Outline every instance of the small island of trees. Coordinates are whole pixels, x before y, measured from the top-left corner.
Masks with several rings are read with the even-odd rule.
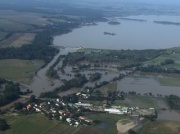
[[[121,22],[113,21],[109,21],[108,24],[113,25],[119,25],[120,23]]]

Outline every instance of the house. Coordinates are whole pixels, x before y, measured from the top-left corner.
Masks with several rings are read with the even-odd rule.
[[[66,112],[62,110],[59,110],[59,114],[62,115]]]
[[[69,123],[72,121],[70,120],[72,119],[68,118],[65,120]]]
[[[82,116],[79,116],[80,121],[81,120],[85,120],[86,118]]]
[[[59,102],[61,101],[57,98],[56,101]]]
[[[41,109],[37,108],[35,108],[36,112],[41,112]]]
[[[29,110],[33,107],[32,104],[28,104],[26,107],[27,110]]]

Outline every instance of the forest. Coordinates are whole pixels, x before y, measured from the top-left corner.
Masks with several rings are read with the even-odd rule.
[[[122,67],[130,67],[137,66],[141,65],[142,62],[147,61],[153,59],[157,57],[161,54],[165,52],[165,50],[156,50],[149,49],[145,50],[106,50],[92,51],[89,53],[83,52],[79,52],[71,53],[67,55],[63,62],[65,65],[68,64],[73,65],[83,61],[87,61],[91,63],[105,63],[112,62],[121,64]]]
[[[0,79],[0,106],[2,106],[11,102],[17,99],[21,93],[20,89],[20,85],[18,83],[14,83],[9,81],[3,80],[5,79]]]
[[[171,96],[166,96],[166,99],[171,109],[180,110],[180,98],[178,96],[174,95],[169,95]]]

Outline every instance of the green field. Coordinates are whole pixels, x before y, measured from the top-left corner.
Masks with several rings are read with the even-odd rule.
[[[33,24],[37,25],[50,24],[50,22],[46,21],[48,20],[42,17],[44,14],[37,13],[25,12],[18,12],[7,10],[2,10],[0,13],[0,17],[3,18],[16,22],[18,22],[28,24]]]
[[[180,122],[166,121],[156,121],[152,122],[146,125],[141,129],[140,130],[138,134],[179,134],[180,130]]]
[[[8,59],[10,60],[0,60],[0,77],[7,79],[9,79],[15,81],[24,83],[28,83],[34,75],[35,71],[39,69],[43,64],[43,61],[39,61],[35,60],[34,61],[22,60],[12,59]]]
[[[83,125],[76,128],[74,127],[72,127],[65,123],[63,123],[60,121],[53,120],[49,120],[48,118],[41,114],[21,115],[8,115],[3,117],[7,122],[10,126],[10,127],[11,128],[4,132],[0,132],[0,133],[5,134],[73,134],[71,133],[78,134],[85,134],[83,133],[90,134],[94,133],[99,134],[115,134],[117,133],[117,129],[116,125],[117,121],[121,120],[129,117],[122,115],[117,115],[101,113],[85,113],[85,117],[86,117],[93,120],[99,120],[100,122],[99,124],[90,126],[83,126]],[[105,126],[101,125],[104,124],[105,124]]]
[[[77,129],[77,128],[69,126],[68,124],[65,124],[59,121],[59,123],[55,126],[50,129],[46,132],[43,134],[70,134],[74,133]]]
[[[110,83],[106,85],[96,89],[97,90],[101,91],[103,94],[107,94],[108,91],[111,91],[112,92],[117,90],[117,82],[110,82]]]
[[[24,31],[28,29],[31,29],[32,27],[28,25],[17,23],[4,19],[0,19],[0,29],[2,29],[6,31]]]
[[[159,77],[161,78],[158,77],[157,79],[160,83],[162,86],[173,86],[180,87],[180,78],[172,77]]]
[[[119,120],[128,118],[128,116],[122,115],[109,114],[103,113],[89,113],[86,115],[84,116],[87,117],[90,119],[95,120],[99,120],[101,123],[95,126],[91,126],[94,127],[94,131],[95,130],[100,134],[116,134],[117,132],[117,128],[116,124]]]
[[[176,62],[173,64],[166,65],[163,67],[169,68],[173,68],[180,69],[180,55],[179,50],[180,48],[177,48],[178,53],[173,53],[172,49],[169,53],[169,54],[164,55],[160,55],[160,56],[152,60],[146,62],[144,63],[153,64],[159,64],[165,60],[168,59],[172,59]]]
[[[42,134],[49,130],[60,123],[59,121],[53,120],[52,121],[48,120],[48,118],[43,115],[39,114],[34,114],[30,115],[22,116],[14,115],[3,117],[6,119],[8,124],[10,125],[10,130],[9,128],[6,132],[6,134]]]

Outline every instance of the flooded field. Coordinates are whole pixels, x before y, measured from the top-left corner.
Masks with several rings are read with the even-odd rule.
[[[161,120],[175,121],[180,121],[180,111],[169,110],[161,111],[163,110],[159,111],[158,112],[158,119]]]
[[[160,83],[154,78],[156,77],[152,77],[138,78],[127,77],[118,82],[118,89],[116,90],[127,92],[131,91],[135,91],[138,95],[139,94],[143,95],[147,93],[147,94],[151,93],[155,96],[160,95],[164,96],[167,95],[171,95],[171,94],[180,96],[180,87],[168,86],[164,86],[160,85]]]

